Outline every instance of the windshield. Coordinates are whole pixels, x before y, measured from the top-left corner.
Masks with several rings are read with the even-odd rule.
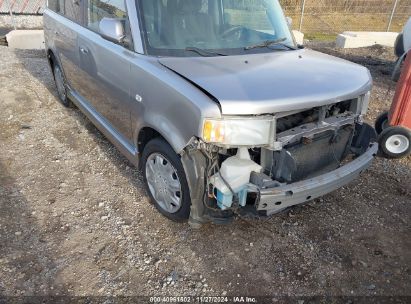
[[[148,54],[163,56],[203,56],[207,54],[216,56],[257,52],[265,52],[275,50],[289,50],[295,46],[285,17],[277,0],[147,0],[138,1],[142,20],[145,45]]]

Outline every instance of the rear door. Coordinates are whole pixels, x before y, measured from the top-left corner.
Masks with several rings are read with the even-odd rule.
[[[45,14],[45,30],[48,41],[51,41],[54,52],[61,64],[65,75],[66,80],[70,87],[74,89],[78,89],[78,82],[77,75],[79,62],[78,45],[78,32],[81,30],[84,16],[81,2],[86,0],[48,0],[48,6],[49,10],[47,14]]]
[[[93,108],[93,109],[107,121],[113,129],[111,131],[117,136],[131,144],[131,140],[130,99],[129,91],[132,84],[130,77],[130,61],[135,55],[129,45],[119,45],[102,38],[99,34],[99,23],[104,17],[117,18],[123,21],[125,26],[127,35],[129,36],[127,40],[131,41],[131,34],[129,28],[127,11],[124,0],[82,0],[87,2],[85,28],[79,35],[78,40],[78,48],[80,73],[79,78],[82,84],[78,92]]]

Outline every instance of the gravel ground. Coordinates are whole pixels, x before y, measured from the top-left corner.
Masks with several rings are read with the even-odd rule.
[[[411,192],[411,158],[393,161],[378,158],[363,176],[346,187],[314,201],[268,219],[238,219],[228,226],[207,225],[200,231],[193,230],[186,224],[173,223],[161,216],[149,202],[143,187],[141,175],[130,164],[77,109],[66,109],[58,103],[52,78],[43,51],[15,51],[0,46],[0,293],[4,296],[48,296],[53,295],[92,296],[229,295],[269,296],[275,300],[287,296],[372,296],[373,302],[381,296],[411,296],[410,214]],[[391,85],[389,73],[393,65],[392,49],[379,47],[340,51],[324,44],[318,49],[366,65],[372,72],[375,82],[368,120],[373,121],[378,113],[388,108],[394,92],[387,92]]]

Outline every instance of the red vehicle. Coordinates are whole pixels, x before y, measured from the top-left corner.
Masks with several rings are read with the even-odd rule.
[[[382,114],[378,117],[375,124],[375,128],[379,136],[380,151],[383,156],[389,158],[398,158],[405,157],[411,154],[411,70],[411,49],[407,54],[402,68],[401,75],[396,87],[396,91],[390,111]]]

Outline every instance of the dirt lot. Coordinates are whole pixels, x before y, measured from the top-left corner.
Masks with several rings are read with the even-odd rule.
[[[378,159],[362,177],[345,188],[310,203],[265,220],[238,219],[229,226],[208,225],[198,232],[186,225],[170,222],[157,213],[150,203],[142,185],[141,176],[77,109],[64,109],[57,101],[54,85],[43,51],[13,51],[0,46],[0,294],[4,296],[61,295],[82,296],[189,295],[268,296],[274,300],[287,296],[411,296],[411,240],[410,236],[411,212],[411,158],[395,161]],[[393,65],[392,49],[378,47],[340,52],[324,45],[321,50],[365,65],[371,69],[375,82],[368,119],[372,121],[383,110],[388,108],[392,93],[386,94],[390,84],[389,73]],[[366,301],[380,301],[382,297],[372,297]]]

